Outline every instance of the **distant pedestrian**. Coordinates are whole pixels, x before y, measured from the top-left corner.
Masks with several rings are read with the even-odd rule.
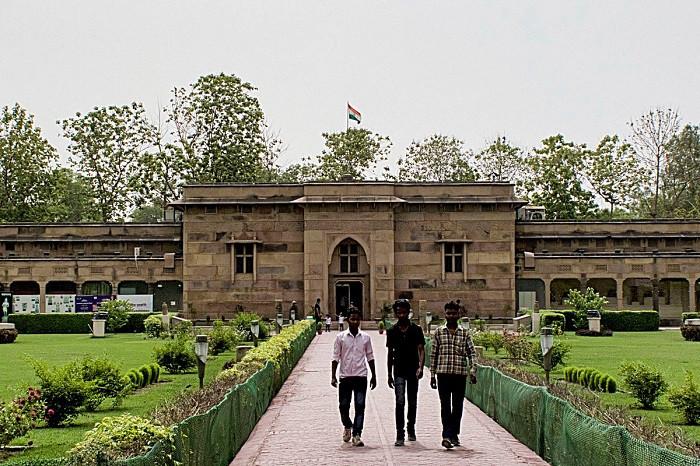
[[[296,301],[293,300],[290,307],[289,312],[290,316],[290,320],[292,324],[297,320],[298,314],[298,309]]]
[[[344,316],[341,312],[339,315],[338,313],[338,331],[341,332],[344,330]]]
[[[325,324],[326,330],[326,332],[330,332],[331,330],[331,326],[332,320],[330,314],[326,314]]]
[[[389,387],[394,389],[395,397],[396,446],[403,446],[405,439],[405,431],[404,433],[406,399],[408,399],[408,405],[406,429],[409,441],[416,441],[416,433],[415,429],[419,380],[423,377],[423,367],[425,354],[424,347],[425,343],[423,331],[420,327],[409,320],[410,302],[405,299],[396,300],[392,307],[398,320],[396,324],[387,331],[387,343],[388,353],[387,357],[388,383]]]
[[[441,406],[442,436],[442,446],[449,449],[460,445],[459,437],[461,420],[467,376],[470,376],[472,383],[476,383],[476,355],[471,337],[468,331],[458,326],[459,312],[459,305],[452,301],[445,305],[445,312],[446,324],[437,328],[434,332],[432,338],[432,347],[430,356],[431,388],[438,390]]]
[[[321,298],[317,298],[315,305],[313,306],[314,314],[314,318],[316,323],[320,322],[322,317],[321,308]]]
[[[365,400],[367,389],[367,364],[372,374],[369,384],[372,391],[376,386],[376,372],[372,344],[370,336],[359,329],[360,321],[360,315],[356,309],[350,313],[348,320],[348,330],[341,332],[336,336],[333,353],[331,386],[339,388],[339,409],[344,430],[342,438],[344,442],[348,442],[352,439],[352,444],[357,447],[364,446],[361,436],[364,423]],[[351,399],[354,399],[354,422],[349,414]],[[336,377],[336,371],[339,366],[339,383]]]

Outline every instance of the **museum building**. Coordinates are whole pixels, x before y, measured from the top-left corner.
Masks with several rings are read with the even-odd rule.
[[[365,320],[380,318],[383,306],[402,297],[436,313],[446,301],[460,299],[470,316],[510,318],[523,308],[563,308],[569,290],[593,287],[607,298],[611,309],[658,309],[663,322],[678,323],[682,312],[697,309],[700,259],[700,221],[686,220],[583,222],[533,220],[542,213],[515,197],[513,185],[506,183],[427,183],[349,182],[337,183],[190,185],[172,206],[183,214],[181,222],[152,224],[0,224],[0,288],[3,302],[14,312],[69,312],[90,310],[90,304],[115,295],[133,302],[139,309],[160,311],[164,304],[195,318],[231,317],[240,308],[274,318],[276,301],[286,309],[295,300],[303,316],[320,297],[324,311],[334,315],[351,303],[360,309]]]

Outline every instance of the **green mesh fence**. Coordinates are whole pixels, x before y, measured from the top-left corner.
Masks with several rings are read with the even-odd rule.
[[[279,370],[270,362],[245,382],[234,387],[221,402],[203,414],[191,417],[175,426],[174,450],[168,453],[160,442],[146,455],[119,462],[118,466],[148,466],[177,463],[184,465],[227,466],[243,445],[274,396],[287,378],[315,335],[315,326],[309,326],[301,335],[290,343],[291,349],[281,360]]]
[[[700,459],[687,456],[635,438],[623,427],[604,424],[578,410],[566,401],[551,395],[545,388],[528,385],[505,375],[493,367],[479,366],[477,375],[478,383],[474,385],[467,384],[465,395],[468,399],[512,434],[517,439],[554,466],[700,466]],[[426,366],[429,365],[431,340],[426,337]]]

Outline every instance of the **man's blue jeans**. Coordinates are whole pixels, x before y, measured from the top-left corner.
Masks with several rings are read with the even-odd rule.
[[[417,406],[418,380],[415,376],[407,377],[395,376],[394,381],[395,401],[396,399],[395,411],[395,415],[397,438],[404,439],[404,426],[405,420],[404,415],[405,411],[406,399],[408,399],[407,426],[408,435],[415,435],[415,427]]]
[[[339,407],[342,423],[345,428],[352,428],[352,436],[361,436],[363,428],[365,407],[365,402],[367,387],[367,377],[346,377],[339,380]],[[353,422],[349,415],[351,398],[354,398],[355,417]]]

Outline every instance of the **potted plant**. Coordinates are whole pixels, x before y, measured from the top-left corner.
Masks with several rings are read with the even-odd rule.
[[[323,325],[320,321],[316,323],[317,333],[319,335],[321,335],[323,331]]]
[[[378,323],[378,329],[380,334],[383,334],[385,329],[385,324],[383,320],[380,320]]]

